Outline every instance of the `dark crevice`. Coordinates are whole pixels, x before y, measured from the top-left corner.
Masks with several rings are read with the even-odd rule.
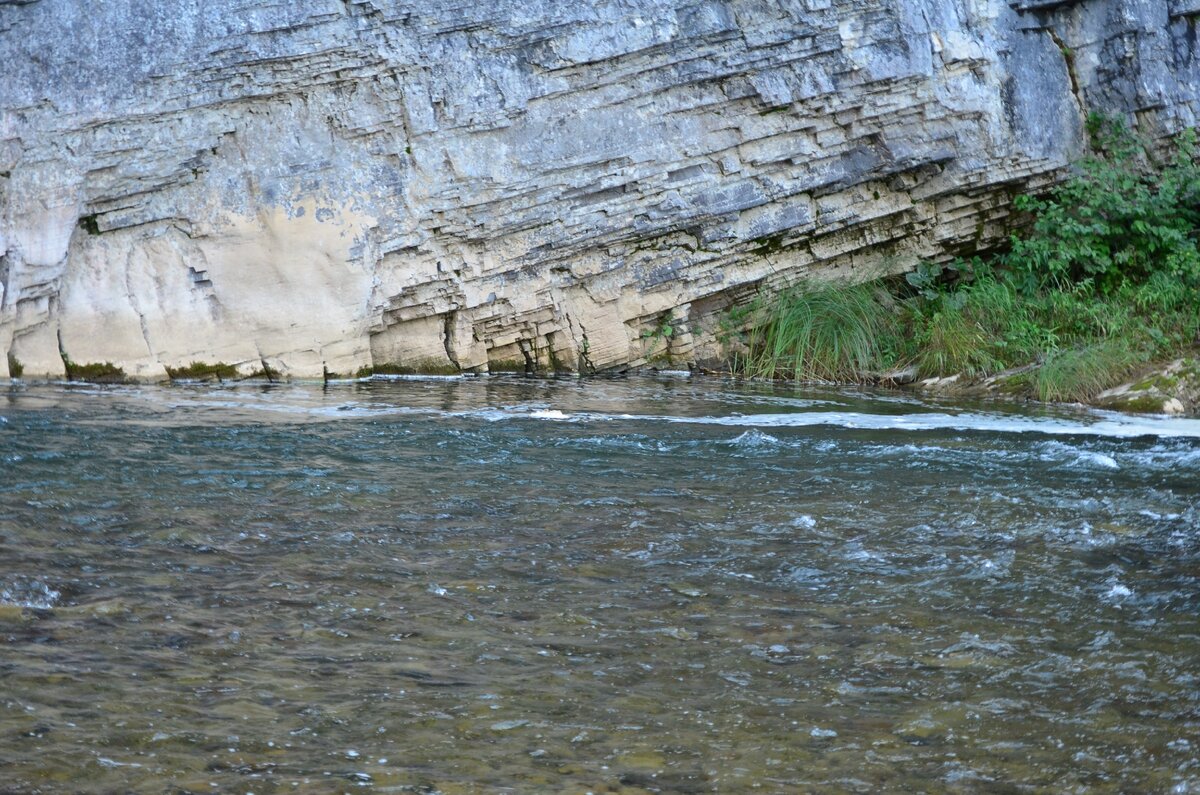
[[[529,340],[518,340],[518,347],[525,361],[525,373],[530,375],[537,373],[537,363],[531,352],[533,345]]]
[[[447,358],[455,368],[461,370],[458,360],[454,352],[453,338],[454,328],[456,317],[456,311],[449,311],[444,315],[443,326],[443,345]]]
[[[10,280],[10,268],[9,259],[6,254],[0,254],[0,310],[3,310],[10,302],[10,292],[9,288]]]
[[[96,236],[102,233],[98,225],[97,216],[94,214],[79,217],[78,225],[89,235]]]
[[[579,326],[580,332],[577,344],[578,354],[578,360],[577,369],[582,374],[592,374],[597,371],[589,356],[590,345],[586,330],[580,322]],[[566,314],[565,317],[570,328],[573,336],[575,336],[575,324],[570,314]]]
[[[1048,26],[1046,30],[1053,42],[1057,47],[1064,61],[1071,86],[1071,90],[1082,116],[1087,117],[1087,106],[1076,69],[1076,59],[1074,51],[1066,45],[1064,41],[1054,28]]]
[[[265,357],[260,354],[260,361],[262,368],[262,372],[264,376],[270,383],[276,383],[279,379],[279,374],[275,371],[271,369],[266,360]]]
[[[70,379],[70,360],[67,354],[63,342],[62,333],[61,328],[56,331],[57,344],[60,356],[64,366],[64,371],[67,375],[68,379]]]

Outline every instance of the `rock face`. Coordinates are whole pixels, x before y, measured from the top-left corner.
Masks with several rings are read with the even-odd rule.
[[[1200,410],[1200,361],[1190,358],[1176,360],[1160,367],[1155,367],[1139,374],[1137,378],[1100,394],[1095,401],[1098,406],[1123,411],[1174,414],[1197,414]]]
[[[1146,132],[1163,135],[1193,124],[1198,110],[1200,0],[604,0],[588,4],[545,0],[316,0],[300,3],[259,0],[0,0],[0,353],[0,376],[19,365],[27,376],[62,375],[65,363],[113,363],[131,377],[156,378],[197,360],[308,378],[384,365],[417,369],[614,368],[662,355],[681,362],[712,354],[718,313],[766,284],[804,274],[866,274],[986,246],[1005,236],[1011,196],[1054,180],[1081,146],[1083,117],[1090,110],[1129,112]]]

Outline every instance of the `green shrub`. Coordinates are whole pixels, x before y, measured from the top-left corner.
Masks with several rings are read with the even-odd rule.
[[[1200,222],[1200,169],[1195,162],[1195,131],[1189,130],[1175,138],[1171,160],[1159,169],[1144,155],[1143,146],[1128,130],[1121,119],[1093,114],[1088,120],[1093,152],[1079,163],[1080,173],[1043,197],[1021,196],[1015,206],[1035,215],[1031,232],[1026,238],[1013,238],[1011,251],[1003,260],[1020,278],[1028,293],[1044,287],[1067,287],[1089,279],[1100,294],[1110,294],[1128,282],[1141,283],[1160,271],[1194,287],[1200,284],[1200,254],[1195,233]]]

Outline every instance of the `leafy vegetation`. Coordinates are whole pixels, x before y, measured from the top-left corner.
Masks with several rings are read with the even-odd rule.
[[[1193,130],[1177,137],[1165,162],[1154,162],[1146,146],[1115,119],[1095,116],[1090,121],[1091,153],[1079,163],[1075,175],[1043,197],[1019,197],[1016,205],[1030,214],[1032,222],[1025,236],[1013,236],[1008,252],[988,259],[955,260],[947,265],[924,263],[901,280],[855,285],[802,283],[754,303],[734,320],[750,330],[741,337],[747,352],[736,363],[740,371],[753,376],[807,380],[867,380],[893,368],[915,364],[922,376],[961,374],[978,377],[1032,364],[1039,366],[1027,383],[1036,396],[1045,400],[1087,400],[1126,377],[1141,362],[1178,353],[1195,344],[1200,323],[1200,177]]]
[[[165,367],[170,380],[215,380],[220,381],[239,379],[239,373],[234,365],[222,362],[212,363],[194,361],[186,366],[177,368]]]
[[[1171,160],[1158,168],[1144,152],[1144,143],[1131,134],[1120,119],[1093,115],[1088,122],[1093,152],[1080,163],[1082,174],[1056,188],[1047,198],[1020,196],[1015,206],[1034,215],[1032,235],[1015,239],[1005,262],[1030,287],[1064,288],[1080,282],[1091,282],[1100,294],[1109,294],[1128,284],[1139,284],[1163,273],[1195,286],[1200,279],[1200,254],[1195,233],[1200,222],[1200,171],[1195,164],[1195,130],[1188,130],[1177,138]]]
[[[451,364],[431,358],[415,362],[409,365],[401,365],[397,363],[383,363],[362,367],[353,375],[356,379],[368,378],[374,375],[452,375],[459,374],[460,370]],[[524,369],[523,361],[519,366]]]
[[[658,317],[653,326],[642,331],[640,337],[646,344],[646,356],[648,360],[652,361],[669,359],[672,342],[678,330],[674,325],[670,313],[664,313]],[[550,352],[553,357],[552,348]]]
[[[128,379],[122,368],[110,362],[96,363],[77,363],[72,361],[64,356],[63,360],[66,373],[69,381],[82,381],[96,383],[125,383]]]

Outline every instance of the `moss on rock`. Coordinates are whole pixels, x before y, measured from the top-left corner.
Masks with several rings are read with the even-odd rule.
[[[434,359],[425,359],[411,364],[383,363],[362,367],[355,374],[355,378],[366,378],[376,375],[457,375],[462,372],[455,366],[446,362]]]
[[[194,361],[187,366],[178,368],[166,367],[167,374],[171,380],[191,380],[208,381],[215,380],[219,381],[232,380],[241,377],[235,365],[221,362],[213,363]]]
[[[124,370],[111,362],[95,363],[77,363],[72,361],[64,356],[63,360],[68,380],[95,383],[127,383],[129,379]]]

